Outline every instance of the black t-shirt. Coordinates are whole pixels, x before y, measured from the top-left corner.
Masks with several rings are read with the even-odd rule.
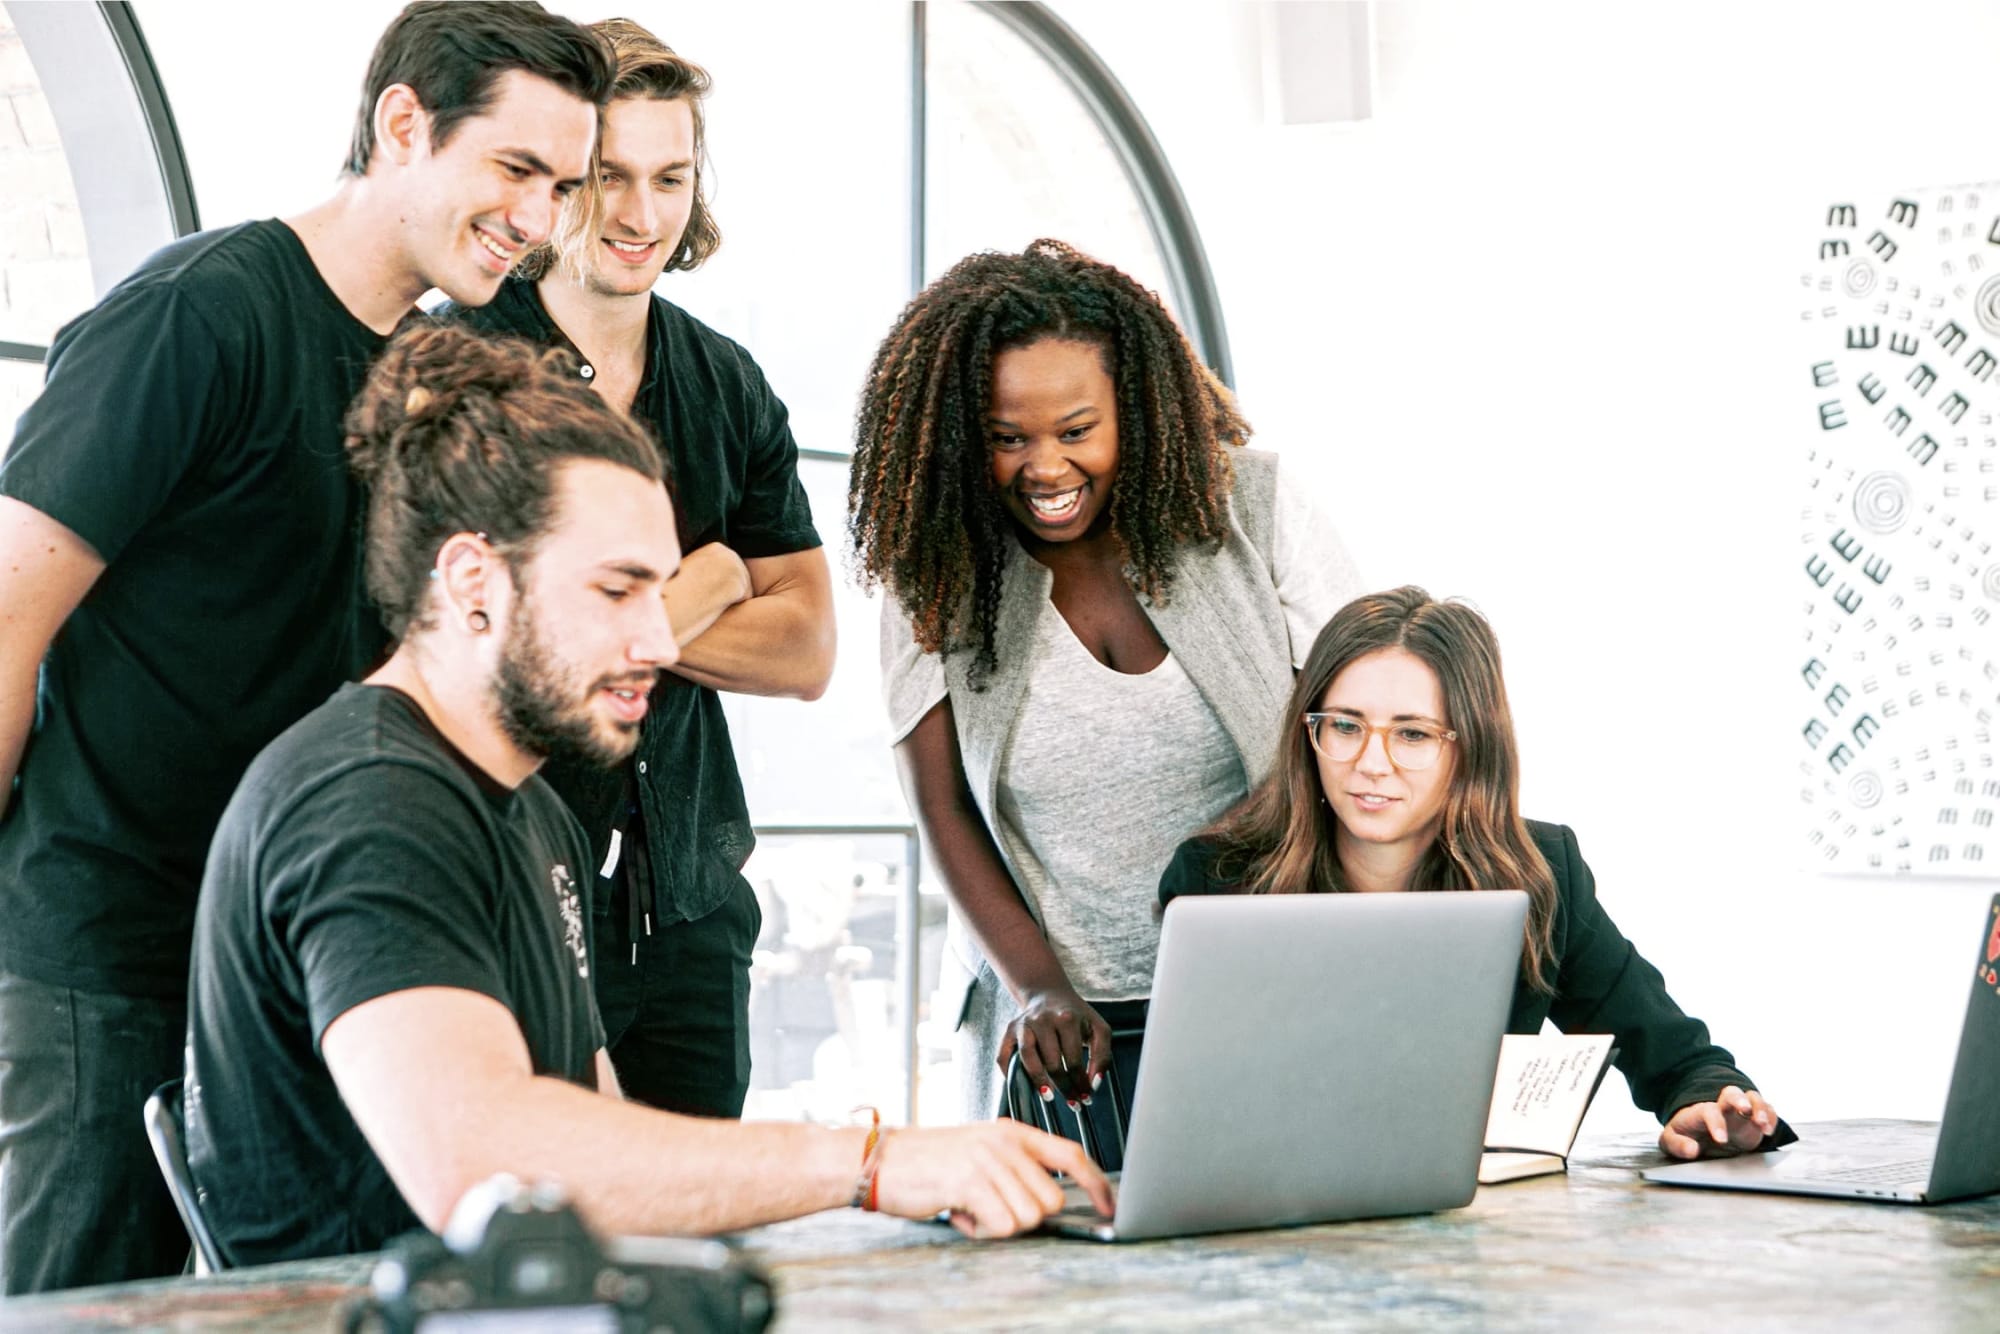
[[[410,698],[390,688],[350,684],[282,736],[253,763],[219,825],[201,893],[191,974],[186,1109],[188,1161],[219,1244],[233,1265],[371,1250],[418,1223],[348,1112],[320,1055],[319,1042],[329,1023],[360,1003],[415,987],[452,987],[492,996],[516,1015],[536,1072],[595,1088],[594,1056],[604,1040],[586,975],[587,845],[573,818],[538,776],[509,792],[476,768],[444,739]]]
[[[746,559],[788,554],[821,546],[797,472],[797,452],[784,407],[746,350],[656,294],[651,298],[647,366],[632,414],[652,429],[668,457],[681,545],[685,551],[719,540]],[[604,771],[573,762],[552,762],[544,773],[582,820],[601,866],[613,827],[644,824],[643,859],[626,854],[621,871],[639,859],[652,871],[654,915],[663,923],[701,918],[720,905],[740,882],[740,869],[755,844],[743,789],[719,695],[668,671],[653,692],[634,759],[620,770]],[[489,306],[444,312],[485,332],[516,335],[578,353],[545,310],[533,282],[509,281]],[[627,822],[621,809],[630,777],[640,818]],[[590,379],[596,371],[578,354],[579,373]]]
[[[76,531],[108,565],[54,641],[42,668],[35,726],[0,843],[0,968],[58,985],[176,999],[184,993],[194,902],[209,837],[244,768],[272,738],[378,659],[386,638],[362,591],[358,541],[363,501],[344,460],[342,418],[383,340],[340,304],[289,227],[273,219],[190,237],[164,248],[56,337],[44,391],[23,416],[0,471],[0,490]]]

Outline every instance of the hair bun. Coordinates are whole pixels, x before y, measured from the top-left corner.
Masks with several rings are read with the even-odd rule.
[[[366,481],[373,481],[397,450],[435,450],[468,435],[475,440],[490,406],[524,379],[541,354],[538,349],[520,339],[484,336],[462,325],[420,320],[395,337],[379,356],[346,419],[347,446],[352,468]]]

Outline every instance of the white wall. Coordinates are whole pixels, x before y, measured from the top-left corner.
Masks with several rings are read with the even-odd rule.
[[[1382,3],[1377,10],[1379,92],[1372,121],[1336,127],[1266,127],[1258,71],[1260,4],[1114,2],[1058,6],[1126,83],[1177,167],[1219,278],[1242,400],[1261,441],[1307,469],[1373,583],[1412,582],[1477,601],[1502,634],[1526,768],[1525,813],[1575,824],[1609,909],[1694,1011],[1792,1116],[1938,1115],[1991,881],[1838,878],[1809,870],[1797,797],[1798,732],[1811,704],[1799,682],[1798,479],[1804,456],[1797,286],[1827,204],[1871,191],[2000,178],[1991,127],[2000,120],[2000,7],[1983,3],[1723,5]],[[1608,1096],[1591,1123],[1600,1130],[1645,1122]]]
[[[1304,467],[1376,584],[1410,581],[1477,600],[1502,632],[1524,748],[1528,813],[1575,824],[1611,911],[1785,1109],[1803,1117],[1937,1114],[1988,883],[1830,878],[1807,870],[1797,813],[1795,736],[1802,723],[1794,488],[1800,460],[1796,283],[1825,204],[1872,190],[1998,178],[2000,7],[1980,3],[1720,5],[1386,3],[1380,6],[1376,117],[1358,126],[1269,128],[1262,122],[1257,5],[1223,0],[1074,0],[1058,8],[1118,71],[1174,160],[1219,275],[1243,401],[1261,439]],[[903,295],[903,6],[768,6],[755,26],[734,11],[656,1],[629,10],[713,68],[720,213],[731,238],[710,272],[672,280],[674,295],[749,342],[802,415],[802,444],[841,447],[849,390]],[[394,0],[312,10],[311,59],[261,60],[270,9],[240,0],[142,0],[138,7],[187,141],[206,224],[292,211],[332,189],[366,56]],[[1605,1098],[1596,1125],[1635,1123],[1620,1097]]]

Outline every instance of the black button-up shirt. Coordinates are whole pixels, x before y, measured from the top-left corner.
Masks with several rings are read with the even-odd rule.
[[[718,540],[746,559],[788,554],[821,546],[797,472],[797,452],[785,409],[746,350],[655,294],[651,299],[646,370],[631,413],[653,430],[667,457],[681,545],[686,552]],[[721,701],[716,692],[665,671],[652,695],[635,756],[616,771],[603,771],[577,762],[551,762],[542,772],[583,822],[601,867],[616,829],[623,832],[623,865],[637,886],[650,875],[653,913],[660,924],[703,917],[727,899],[755,842]],[[488,307],[444,312],[484,332],[518,335],[576,353],[585,379],[596,372],[549,316],[532,282],[508,281]]]

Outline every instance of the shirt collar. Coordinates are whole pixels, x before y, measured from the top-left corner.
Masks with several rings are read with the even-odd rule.
[[[530,321],[545,344],[567,350],[577,361],[581,378],[593,380],[596,370],[547,311],[536,282],[523,279],[509,279],[495,303],[503,302]],[[665,386],[665,353],[661,311],[662,299],[655,293],[649,298],[646,365],[634,404],[640,410],[659,386]]]

